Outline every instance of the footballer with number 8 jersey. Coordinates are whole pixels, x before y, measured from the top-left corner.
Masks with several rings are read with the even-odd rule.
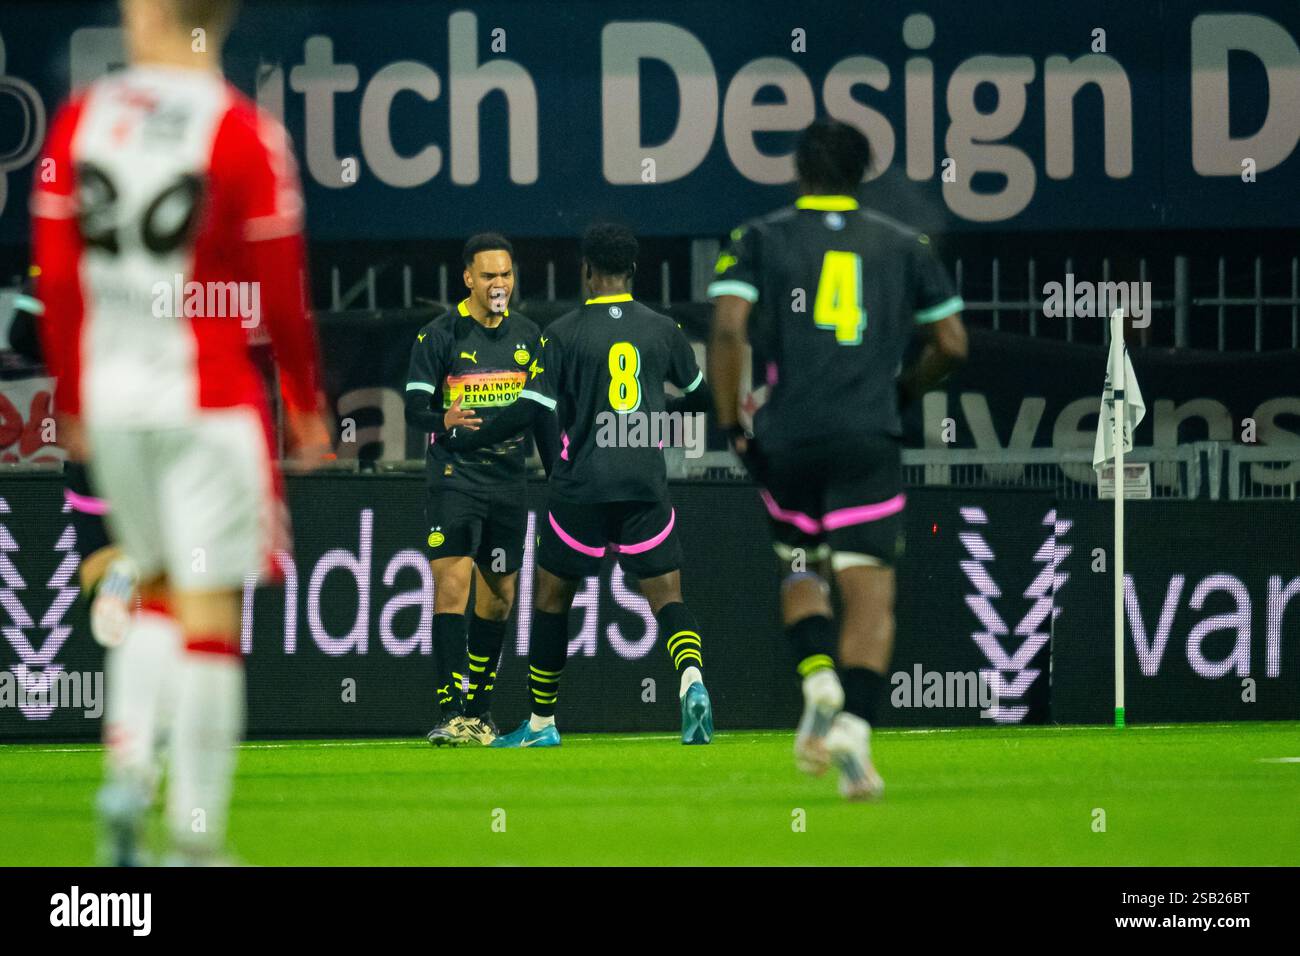
[[[651,434],[656,417],[702,411],[708,406],[707,390],[688,340],[673,320],[633,300],[630,290],[638,249],[634,234],[619,225],[595,225],[583,235],[583,264],[591,296],[582,307],[555,320],[544,332],[540,374],[520,394],[530,405],[557,412],[563,448],[551,472],[546,515],[539,519],[538,577],[529,653],[532,714],[516,730],[492,743],[499,747],[557,746],[560,741],[554,718],[568,643],[567,617],[580,580],[598,573],[604,556],[613,555],[647,598],[679,677],[683,744],[708,744],[713,734],[712,708],[703,681],[702,641],[693,615],[682,601],[680,574],[682,552],[675,530],[676,515],[668,495],[662,443],[612,439],[612,435]],[[454,440],[457,447],[482,443],[527,415],[522,402],[511,418]],[[640,429],[609,427],[616,419],[640,416]],[[664,382],[670,382],[685,393],[678,399],[666,399]]]
[[[966,336],[959,315],[963,304],[925,235],[860,206],[854,196],[870,163],[869,143],[857,129],[840,121],[818,120],[802,133],[795,157],[801,193],[794,205],[740,226],[720,258],[709,294],[716,304],[709,363],[721,427],[732,432],[734,446],[758,482],[782,569],[781,603],[783,623],[796,652],[805,705],[795,744],[796,764],[817,775],[833,761],[840,772],[840,792],[849,799],[874,799],[884,788],[870,760],[869,731],[886,678],[893,640],[894,565],[903,547],[899,401],[919,396],[950,373],[966,356]],[[770,396],[755,416],[752,437],[740,429],[737,404],[746,333],[753,350],[754,369],[764,369]],[[906,347],[917,326],[928,336],[917,363],[898,376]],[[842,611],[837,641],[828,584],[832,576],[840,591]]]
[[[412,349],[405,404],[407,423],[431,434],[427,452],[426,545],[435,582],[434,647],[437,671],[435,689],[440,721],[426,736],[436,746],[491,742],[497,734],[489,708],[507,620],[513,604],[527,531],[525,468],[528,422],[471,451],[451,450],[448,437],[490,424],[516,402],[529,380],[540,374],[541,333],[533,322],[508,306],[514,287],[513,250],[507,239],[493,232],[471,236],[463,250],[466,299],[422,328]],[[559,442],[552,415],[545,415],[533,427],[541,459],[548,472]],[[476,600],[470,621],[465,620],[472,578]],[[537,407],[524,403],[531,414]]]

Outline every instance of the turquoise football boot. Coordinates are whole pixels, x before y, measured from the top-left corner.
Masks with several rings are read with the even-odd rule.
[[[525,719],[516,730],[506,735],[497,737],[488,746],[495,748],[510,748],[555,747],[561,746],[561,738],[555,725],[551,724],[539,731],[532,731],[529,719]]]
[[[703,684],[698,681],[690,685],[682,700],[682,744],[693,745],[707,744],[711,742],[714,729],[713,716],[710,698]]]

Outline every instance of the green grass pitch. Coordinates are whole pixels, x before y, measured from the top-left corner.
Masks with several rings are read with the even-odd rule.
[[[875,760],[888,785],[885,800],[875,805],[843,803],[835,792],[833,771],[821,779],[800,776],[792,767],[790,732],[723,732],[708,747],[683,747],[673,736],[567,735],[561,748],[539,751],[473,749],[435,750],[419,740],[250,743],[240,753],[230,839],[239,858],[259,865],[639,865],[710,864],[811,865],[1293,865],[1300,861],[1300,725],[1282,723],[1111,728],[986,728],[929,732],[879,731],[874,738]],[[99,748],[82,745],[0,746],[0,865],[83,865],[93,862],[94,832],[91,809],[103,759]]]

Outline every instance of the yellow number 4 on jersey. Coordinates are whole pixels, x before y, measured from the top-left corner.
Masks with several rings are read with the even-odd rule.
[[[825,251],[814,304],[814,319],[816,327],[834,330],[837,343],[843,345],[859,345],[866,322],[866,313],[861,302],[861,259],[858,254],[844,251]]]

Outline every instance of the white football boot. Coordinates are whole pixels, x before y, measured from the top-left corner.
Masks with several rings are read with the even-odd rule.
[[[814,672],[803,680],[804,708],[795,739],[794,750],[795,764],[800,771],[819,777],[828,769],[831,759],[826,747],[826,738],[831,729],[833,719],[843,706],[844,692],[835,671],[828,668]]]
[[[870,757],[870,725],[863,719],[847,712],[841,712],[835,717],[830,730],[825,739],[825,747],[840,773],[839,792],[845,799],[853,801],[869,801],[878,799],[883,795],[884,782],[873,766]]]

